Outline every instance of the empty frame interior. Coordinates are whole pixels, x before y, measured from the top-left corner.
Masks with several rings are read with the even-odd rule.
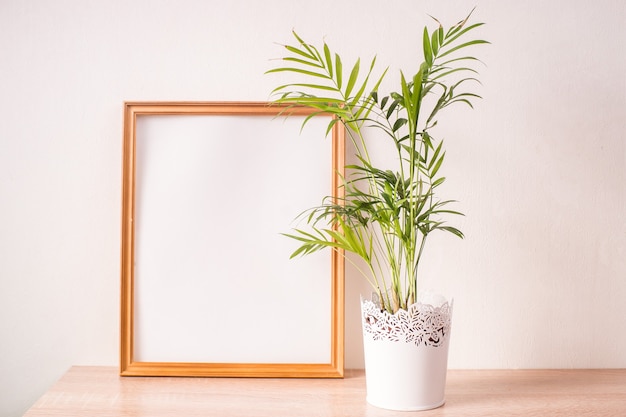
[[[298,243],[280,234],[289,232],[302,210],[319,204],[325,195],[341,196],[340,178],[344,164],[344,137],[338,123],[329,137],[325,137],[330,115],[316,115],[301,129],[302,122],[313,110],[306,108],[287,109],[265,103],[126,103],[124,119],[124,153],[122,229],[121,376],[230,376],[273,377],[343,377],[343,255],[332,250],[289,260]]]

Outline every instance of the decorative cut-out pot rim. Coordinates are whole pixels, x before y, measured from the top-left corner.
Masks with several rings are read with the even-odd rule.
[[[401,309],[393,314],[381,309],[381,304],[375,295],[369,300],[361,297],[362,320],[364,336],[370,337],[374,340],[386,340],[390,341],[412,343],[418,346],[422,345],[436,347],[441,346],[449,336],[450,332],[453,301],[444,301],[438,306],[419,301],[411,305],[406,309]]]

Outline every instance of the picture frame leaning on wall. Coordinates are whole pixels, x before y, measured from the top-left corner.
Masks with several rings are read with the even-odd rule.
[[[341,179],[345,163],[345,134],[337,123],[324,142],[318,138],[326,135],[327,115],[311,116],[314,110],[302,107],[289,108],[262,102],[125,102],[124,111],[121,277],[121,329],[120,376],[310,377],[343,378],[344,364],[344,258],[340,250],[296,260],[288,259],[296,243],[280,234],[290,230],[302,207],[316,205],[320,194],[342,199]],[[306,130],[301,130],[301,123],[310,116]]]

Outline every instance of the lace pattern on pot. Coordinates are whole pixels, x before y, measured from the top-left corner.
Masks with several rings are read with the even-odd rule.
[[[417,303],[410,306],[408,310],[400,310],[393,315],[381,310],[379,301],[375,299],[373,301],[362,299],[362,315],[364,335],[368,336],[376,340],[384,340],[402,342],[435,347],[440,346],[449,336],[451,325],[451,305],[447,302],[438,307],[427,304]]]

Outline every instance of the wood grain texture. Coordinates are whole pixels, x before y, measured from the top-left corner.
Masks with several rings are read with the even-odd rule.
[[[344,379],[209,378],[137,377],[119,377],[117,367],[73,367],[26,413],[25,417],[46,416],[84,417],[151,416],[220,416],[271,417],[292,416],[359,416],[386,417],[418,414],[422,417],[441,416],[527,416],[626,416],[626,370],[449,370],[445,405],[437,409],[413,413],[382,410],[368,405],[365,399],[365,381],[363,371],[347,370]]]

